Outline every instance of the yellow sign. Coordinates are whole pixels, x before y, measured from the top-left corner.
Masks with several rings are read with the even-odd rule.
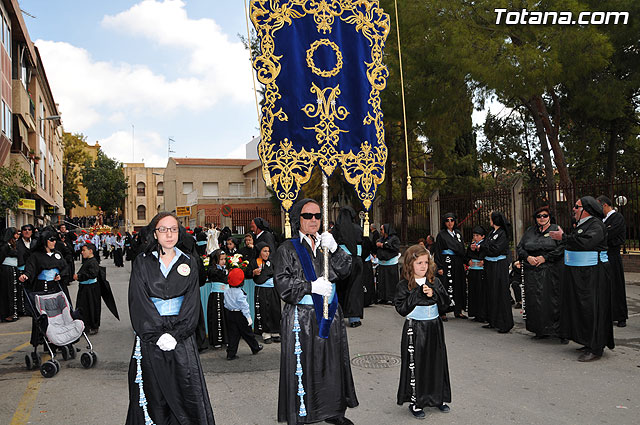
[[[36,201],[32,199],[19,198],[18,207],[19,209],[30,210],[35,210],[36,208]]]
[[[176,208],[176,215],[179,217],[190,216],[191,214],[190,206],[179,206],[177,207]]]

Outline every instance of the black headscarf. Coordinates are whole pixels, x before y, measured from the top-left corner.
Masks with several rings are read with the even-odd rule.
[[[591,196],[585,196],[580,199],[584,210],[591,215],[600,219],[604,219],[604,213],[602,207],[596,200],[596,199]]]
[[[511,239],[511,225],[510,223],[502,213],[498,211],[492,211],[491,215],[491,219],[494,225],[498,226],[504,229],[507,235],[507,239]]]
[[[270,251],[270,257],[273,253],[271,251],[271,247],[265,242],[258,242],[255,246],[256,254],[256,258],[260,258],[260,254],[263,248],[265,247],[269,247]]]
[[[314,200],[310,198],[305,198],[295,203],[291,209],[290,214],[290,223],[292,231],[292,237],[298,238],[298,233],[300,229],[300,215],[304,206],[305,205],[310,202],[316,203],[317,205],[321,205]]]
[[[442,229],[447,229],[446,224],[446,220],[449,218],[453,218],[454,220],[454,224],[453,229],[457,228],[458,223],[457,221],[457,217],[454,213],[450,212],[447,212],[449,213],[445,213],[442,217],[441,226]]]
[[[53,237],[59,240],[59,234],[57,230],[51,226],[46,226],[43,230],[39,232],[37,240],[35,246],[31,249],[34,251],[39,251],[46,252],[47,240],[52,237]]]
[[[480,225],[474,227],[472,233],[474,234],[478,234],[484,236],[486,236],[486,231],[484,227]]]
[[[332,233],[337,243],[346,245],[347,249],[354,255],[357,255],[357,245],[361,240],[358,228],[353,224],[356,217],[356,213],[354,209],[349,206],[345,206],[340,209],[339,214],[334,227]]]
[[[382,226],[384,230],[386,237],[389,237],[396,234],[395,228],[389,223],[386,223],[382,225]]]
[[[16,228],[12,227],[7,227],[9,228],[6,228],[2,238],[2,242],[7,243],[9,243],[16,233],[19,233]]]
[[[263,231],[271,231],[269,222],[261,217],[258,217],[253,219],[254,222],[258,229],[262,230]]]

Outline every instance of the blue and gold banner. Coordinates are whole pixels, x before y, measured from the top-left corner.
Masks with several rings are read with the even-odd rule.
[[[384,179],[387,151],[384,141],[383,119],[379,93],[385,88],[388,71],[382,61],[384,44],[389,32],[389,16],[380,8],[378,0],[251,0],[250,16],[259,38],[261,50],[253,63],[258,79],[265,87],[261,121],[261,140],[258,146],[258,153],[262,162],[265,181],[272,186],[287,213],[296,199],[302,185],[308,181],[316,163],[328,177],[339,166],[350,184],[354,187],[365,209],[370,209],[377,187]]]

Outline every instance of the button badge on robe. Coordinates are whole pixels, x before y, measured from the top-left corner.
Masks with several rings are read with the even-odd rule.
[[[499,235],[497,234],[496,233],[493,237],[494,240],[497,239]]]
[[[59,260],[61,259],[61,255],[57,253],[55,254],[55,258]]]
[[[178,273],[183,276],[188,276],[190,273],[190,269],[189,265],[185,264],[181,264],[177,269]]]
[[[578,229],[577,233],[579,234],[583,232],[583,229]]]

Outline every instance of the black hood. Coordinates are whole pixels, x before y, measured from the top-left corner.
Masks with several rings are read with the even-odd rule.
[[[585,196],[580,199],[582,203],[583,209],[591,215],[600,219],[604,219],[604,213],[601,205],[597,201],[596,199],[591,196]]]
[[[263,231],[271,231],[269,222],[263,218],[262,217],[258,217],[253,220],[258,229],[262,230]]]
[[[334,227],[332,233],[338,243],[346,245],[352,255],[356,255],[357,251],[357,246],[361,239],[359,229],[355,224],[354,221],[357,215],[354,209],[348,205],[340,209],[339,214]]]
[[[454,220],[454,229],[457,228],[458,223],[457,218],[457,217],[454,213],[450,212],[446,213],[442,216],[441,224],[441,228],[443,229],[446,229],[446,219],[451,218],[455,219]]]
[[[480,225],[474,227],[472,233],[475,234],[479,234],[483,236],[486,236],[486,231],[484,227]]]
[[[292,231],[292,237],[297,238],[300,227],[300,215],[303,208],[307,203],[312,202],[321,205],[311,198],[306,198],[299,201],[294,204],[290,211],[290,223]]]
[[[19,233],[16,228],[12,227],[8,227],[10,228],[6,228],[2,238],[2,242],[8,243],[13,237],[16,233]]]

